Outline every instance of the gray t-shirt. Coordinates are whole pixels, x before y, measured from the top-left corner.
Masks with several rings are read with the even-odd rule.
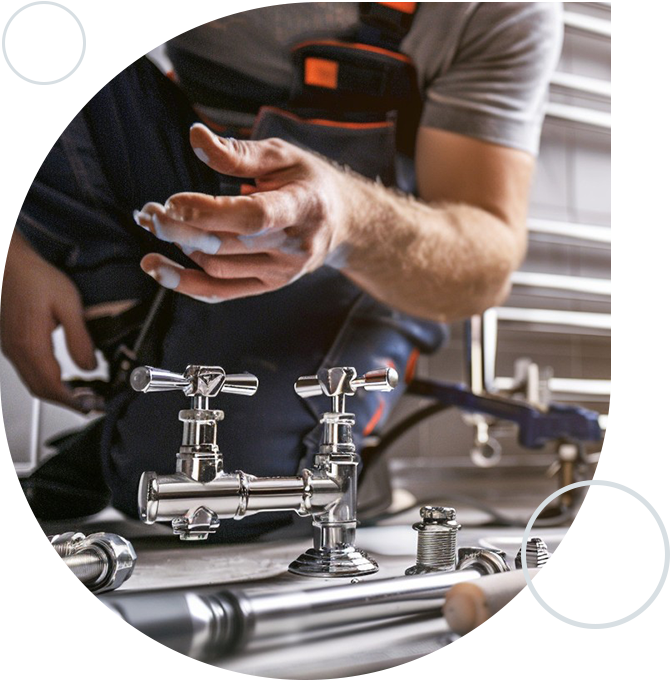
[[[476,3],[420,3],[411,28],[400,47],[414,61],[424,102],[421,125],[450,131],[537,154],[549,78],[559,57],[562,41],[561,3],[490,2]],[[291,47],[306,38],[341,37],[354,35],[359,22],[358,3],[300,3],[273,6],[240,13],[205,24],[175,38],[169,43],[180,51],[235,71],[278,88],[289,88],[292,80]]]

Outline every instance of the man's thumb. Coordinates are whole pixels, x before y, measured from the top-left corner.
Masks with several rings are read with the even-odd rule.
[[[191,144],[197,156],[210,167],[221,174],[244,178],[257,178],[287,168],[295,162],[295,154],[296,148],[280,139],[267,139],[257,141],[218,137],[202,124],[196,123],[191,127],[190,136]]]

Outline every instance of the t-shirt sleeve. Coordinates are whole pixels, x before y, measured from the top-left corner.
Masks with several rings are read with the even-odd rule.
[[[537,154],[542,124],[545,112],[548,84],[559,58],[562,44],[562,3],[485,3],[479,3],[468,20],[451,63],[427,85],[421,125],[442,129]]]

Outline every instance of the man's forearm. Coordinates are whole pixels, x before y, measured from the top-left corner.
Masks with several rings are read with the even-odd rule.
[[[349,189],[345,192],[354,207],[344,231],[342,251],[342,270],[350,279],[377,299],[397,309],[419,316],[441,321],[451,321],[467,317],[500,303],[508,294],[510,274],[522,261],[525,250],[525,233],[508,225],[503,220],[480,208],[458,203],[425,203],[352,175],[347,175],[345,179]]]
[[[135,214],[139,225],[162,239],[179,244],[202,269],[186,269],[157,253],[148,254],[141,262],[142,269],[162,285],[205,302],[216,303],[278,290],[327,263],[336,267],[373,296],[399,310],[434,320],[450,321],[472,315],[500,302],[508,290],[509,276],[522,259],[525,248],[525,208],[532,160],[519,152],[468,139],[460,148],[450,136],[446,147],[440,131],[434,145],[436,165],[427,164],[425,152],[417,162],[423,194],[433,201],[425,204],[339,168],[330,161],[278,139],[243,141],[217,137],[201,124],[191,128],[191,145],[215,172],[256,180],[254,185],[242,185],[242,196],[211,196],[190,191],[172,195],[164,206],[150,202]],[[459,158],[462,173],[447,172],[440,159],[450,154]]]

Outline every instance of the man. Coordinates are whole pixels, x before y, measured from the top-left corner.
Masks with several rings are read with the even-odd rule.
[[[144,311],[157,285],[175,292],[152,347],[139,358],[179,372],[188,364],[218,364],[231,371],[249,370],[259,376],[261,388],[255,399],[224,402],[227,415],[222,437],[226,467],[256,474],[291,474],[310,461],[318,441],[318,404],[298,400],[290,389],[294,379],[324,366],[353,365],[361,371],[391,363],[403,374],[415,350],[435,350],[442,336],[440,324],[462,319],[503,301],[511,274],[524,258],[526,209],[548,79],[560,51],[560,11],[554,3],[424,3],[410,21],[400,16],[399,62],[414,62],[422,107],[412,151],[419,200],[360,176],[391,177],[387,149],[376,144],[391,140],[386,119],[342,118],[331,112],[340,128],[360,137],[324,137],[334,127],[317,116],[281,139],[264,139],[293,120],[291,114],[256,119],[255,140],[239,139],[237,130],[263,106],[297,102],[302,110],[312,105],[293,94],[291,48],[307,38],[327,48],[334,40],[364,41],[371,26],[356,3],[316,3],[271,7],[228,17],[181,35],[169,44],[179,90],[145,61],[135,63],[104,88],[73,121],[45,161],[26,200],[8,256],[2,304],[2,346],[36,396],[78,407],[73,394],[62,383],[49,341],[52,329],[62,323],[71,355],[83,369],[95,365],[90,331],[95,321]],[[105,486],[111,487],[113,505],[134,515],[137,480],[144,469],[172,472],[180,430],[176,416],[184,397],[173,393],[135,398],[125,390],[108,401],[106,418],[80,437],[64,443],[62,453],[24,485],[37,515],[85,514],[106,503]],[[358,437],[382,425],[393,402],[360,398],[351,404],[358,418]],[[276,525],[278,519],[259,516],[241,523],[223,523],[221,537],[248,536]],[[201,120],[229,130],[234,122],[235,137],[217,136]],[[363,3],[407,14],[407,3]],[[395,59],[386,42],[370,51]]]

